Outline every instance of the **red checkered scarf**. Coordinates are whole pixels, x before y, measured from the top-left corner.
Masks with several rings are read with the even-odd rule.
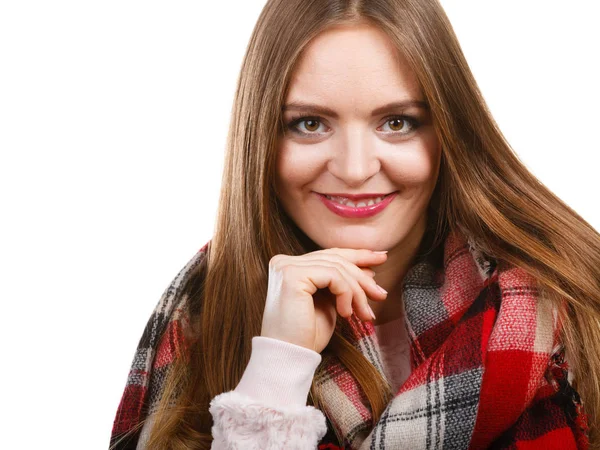
[[[411,344],[411,374],[387,406],[378,422],[373,424],[370,406],[358,382],[334,355],[323,359],[314,382],[321,392],[329,429],[318,449],[390,449],[394,448],[425,449],[588,449],[586,419],[578,396],[569,383],[569,371],[558,336],[555,311],[548,302],[538,298],[536,281],[523,270],[513,267],[504,267],[478,250],[459,233],[451,233],[438,251],[417,260],[404,278],[405,321]],[[188,263],[165,291],[146,328],[138,347],[114,424],[111,440],[117,449],[134,449],[138,434],[119,442],[120,437],[156,408],[168,368],[181,341],[182,312],[185,308],[185,296],[178,295],[192,268],[201,261],[206,249],[206,244]],[[383,375],[383,364],[373,324],[352,316],[348,319],[338,318],[337,328]]]

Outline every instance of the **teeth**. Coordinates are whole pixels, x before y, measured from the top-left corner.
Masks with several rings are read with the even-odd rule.
[[[341,197],[333,197],[326,194],[326,198],[340,204],[351,207],[364,207],[373,205],[378,203],[383,200],[384,196],[368,199],[363,199],[355,203],[351,200],[347,198]]]

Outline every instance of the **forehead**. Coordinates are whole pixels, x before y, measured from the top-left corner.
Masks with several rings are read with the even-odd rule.
[[[383,31],[370,24],[336,26],[326,30],[313,39],[303,51],[292,73],[287,99],[287,103],[299,100],[305,101],[326,102],[329,106],[336,105],[342,109],[369,110],[391,100],[416,99],[422,98],[420,86],[413,71],[401,53]]]

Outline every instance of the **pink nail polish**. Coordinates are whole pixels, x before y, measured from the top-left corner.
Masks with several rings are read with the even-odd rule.
[[[373,319],[374,321],[376,318],[376,317],[371,307],[369,305],[368,308],[370,312]]]

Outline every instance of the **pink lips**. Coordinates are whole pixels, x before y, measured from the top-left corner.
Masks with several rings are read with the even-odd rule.
[[[360,207],[353,207],[340,204],[330,200],[325,195],[317,193],[317,194],[321,200],[329,210],[343,217],[350,218],[362,218],[374,216],[384,210],[395,197],[398,192],[393,192],[385,197],[381,202],[370,206]]]

